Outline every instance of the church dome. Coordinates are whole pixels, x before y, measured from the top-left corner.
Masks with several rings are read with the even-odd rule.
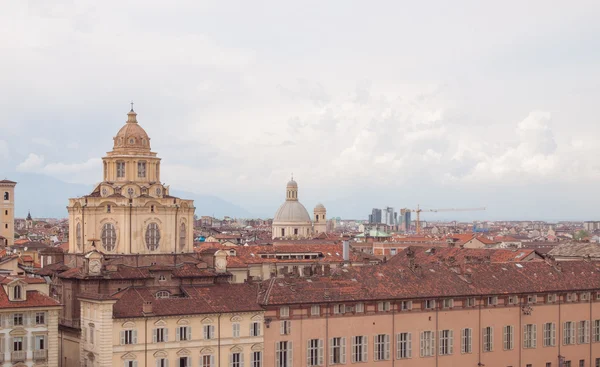
[[[122,127],[114,138],[114,150],[139,150],[150,151],[150,139],[145,131],[138,123],[136,118],[137,114],[132,110],[127,114],[128,118],[126,124]]]
[[[322,203],[318,203],[315,207],[314,210],[317,211],[324,211],[326,210],[323,204]]]
[[[290,188],[297,188],[298,186],[295,180],[293,180],[293,178],[287,183],[287,187]]]
[[[280,206],[275,215],[273,222],[276,223],[310,223],[311,221],[309,214],[304,206],[298,201],[290,201],[285,202]]]

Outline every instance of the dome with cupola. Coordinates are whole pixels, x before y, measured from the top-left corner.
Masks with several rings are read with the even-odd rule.
[[[286,200],[279,208],[275,214],[272,227],[272,234],[273,238],[310,238],[313,233],[313,224],[309,214],[304,205],[299,202],[298,197],[298,184],[292,179],[286,184]]]
[[[128,117],[125,125],[122,127],[114,138],[114,145],[113,150],[116,151],[139,150],[150,151],[150,139],[145,131],[139,124],[137,120],[137,113],[132,109],[127,115]]]

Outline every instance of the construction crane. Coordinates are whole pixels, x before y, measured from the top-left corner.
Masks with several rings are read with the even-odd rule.
[[[417,216],[416,219],[416,233],[419,234],[421,233],[420,212],[446,212],[469,211],[477,211],[486,210],[486,208],[485,207],[475,208],[455,208],[433,209],[421,209],[419,205],[417,205],[417,209],[407,209],[413,212],[415,212]]]

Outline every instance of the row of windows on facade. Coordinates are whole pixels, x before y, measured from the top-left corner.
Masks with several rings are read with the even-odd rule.
[[[18,336],[6,338],[0,336],[0,353],[11,352],[24,352],[32,350],[33,351],[47,351],[47,334],[34,334],[29,337],[25,336]],[[8,346],[5,344],[8,343]],[[44,353],[44,357],[46,356]]]
[[[577,322],[569,321],[563,323],[563,345],[586,344],[590,342],[589,320]],[[373,353],[372,357],[373,361],[391,360],[390,334],[379,334],[372,337]],[[351,357],[352,363],[369,361],[369,336],[352,336],[351,341]],[[324,339],[309,339],[306,346],[307,366],[322,366],[324,357]],[[329,364],[346,364],[346,337],[334,337],[329,339]],[[396,359],[408,359],[413,357],[413,337],[411,332],[401,332],[396,335],[395,351]],[[436,337],[434,331],[422,331],[419,335],[419,357],[432,357],[436,355]],[[437,355],[442,356],[454,354],[454,330],[438,330]],[[276,367],[291,367],[292,341],[276,342]],[[523,328],[522,348],[529,349],[537,347],[537,324],[525,324]],[[542,328],[543,347],[556,347],[556,323],[545,323]],[[465,328],[460,331],[460,346],[462,354],[473,353],[473,329]],[[482,352],[494,352],[494,327],[486,327],[482,329],[481,348]],[[515,326],[508,325],[502,328],[502,344],[505,351],[514,349]],[[600,320],[594,320],[593,341],[600,342]]]
[[[409,311],[413,309],[413,301],[408,300],[395,303],[388,301],[382,301],[377,303],[377,312],[389,312],[397,305],[399,311]],[[349,304],[334,304],[332,307],[332,314],[341,314],[353,312],[356,313],[362,313],[366,310],[364,303]],[[577,293],[569,293],[564,296],[565,302],[590,301],[590,293],[586,292],[578,295]],[[435,299],[422,300],[422,309],[431,310],[436,309],[437,303]],[[455,308],[454,298],[446,298],[441,301],[441,307],[444,309],[450,309]],[[490,306],[497,306],[499,303],[499,296],[488,296],[485,301],[485,305]],[[290,310],[289,306],[283,306],[279,308],[279,318],[290,317]],[[476,307],[476,297],[470,297],[463,300],[463,307]],[[550,304],[557,302],[561,298],[556,294],[550,294],[545,296],[545,302]],[[519,305],[521,300],[519,296],[508,296],[506,305]],[[312,305],[310,312],[310,316],[321,316],[321,306],[317,305]],[[526,299],[526,304],[535,304],[539,302],[537,295],[529,295]],[[596,300],[600,300],[600,293],[596,293]]]
[[[20,313],[4,314],[0,314],[0,326],[8,327],[23,326],[33,326],[46,325],[47,316],[47,312],[34,312],[30,313],[24,312],[18,312]]]
[[[281,237],[285,237],[286,236],[286,232],[285,228],[281,228],[280,230],[281,234],[280,233]],[[301,234],[299,229],[298,228],[294,228],[293,231],[293,235],[299,235]],[[306,230],[307,234],[308,234],[308,229],[307,232]]]
[[[244,354],[241,352],[234,352],[229,354],[229,367],[244,367]],[[199,358],[199,367],[215,367],[215,356],[211,354],[202,354]],[[251,351],[250,367],[263,367],[263,355],[261,351]],[[191,367],[193,362],[192,357],[188,356],[178,357],[175,361],[175,367]],[[169,367],[169,358],[157,358],[155,362],[156,367]],[[122,367],[138,367],[138,360],[125,360]],[[84,363],[84,367],[87,367],[87,363]]]
[[[127,163],[123,161],[116,161],[116,172],[117,178],[124,178],[126,173],[126,169]],[[144,161],[137,161],[137,178],[146,178],[147,170],[146,168],[148,164]],[[160,176],[159,175],[159,165],[156,166],[156,177]],[[103,167],[105,168],[105,178],[106,176],[107,164]]]
[[[129,329],[120,331],[120,345],[137,344],[138,342],[137,330],[133,329]],[[152,329],[153,343],[161,343],[169,341],[169,329],[164,327],[159,328]],[[178,326],[176,329],[175,341],[187,341],[192,340],[192,330],[191,326]],[[215,325],[204,325],[203,328],[202,339],[207,340],[215,339]],[[248,336],[253,337],[261,335],[261,322],[252,322],[250,325],[249,334]],[[240,328],[240,323],[232,323],[232,337],[237,338],[241,337]],[[93,328],[90,328],[90,343],[93,339]]]
[[[110,223],[106,223],[102,226],[101,235],[101,243],[104,249],[108,251],[114,251],[117,241],[117,232],[114,224]],[[149,223],[146,228],[145,239],[146,247],[151,251],[156,251],[160,246],[161,232],[157,223]],[[181,223],[179,233],[179,242],[180,248],[184,248],[186,244],[187,234],[187,228],[185,223]],[[76,240],[78,248],[81,248],[83,243],[81,223],[77,223],[76,228]]]

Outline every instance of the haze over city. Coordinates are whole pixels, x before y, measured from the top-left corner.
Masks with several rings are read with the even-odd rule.
[[[101,159],[133,100],[140,119],[165,163],[164,173],[173,189],[221,198],[253,216],[269,217],[282,198],[281,186],[294,174],[308,207],[323,201],[333,216],[365,219],[372,207],[487,207],[487,211],[428,217],[434,219],[541,219],[546,220],[595,219],[600,198],[593,194],[600,175],[596,138],[600,132],[596,105],[600,97],[600,26],[597,20],[600,4],[594,0],[563,3],[505,1],[501,3],[428,1],[416,3],[392,2],[305,1],[296,3],[269,1],[228,3],[213,1],[158,2],[108,1],[100,3],[88,1],[3,1],[0,16],[0,37],[0,100],[0,171],[6,178],[29,174],[49,176],[62,182],[85,184],[85,190],[61,191],[59,195],[81,195],[101,179]],[[41,216],[67,216],[62,202],[46,206],[26,201],[16,212],[23,217],[29,208]],[[23,201],[36,189],[21,186]]]

